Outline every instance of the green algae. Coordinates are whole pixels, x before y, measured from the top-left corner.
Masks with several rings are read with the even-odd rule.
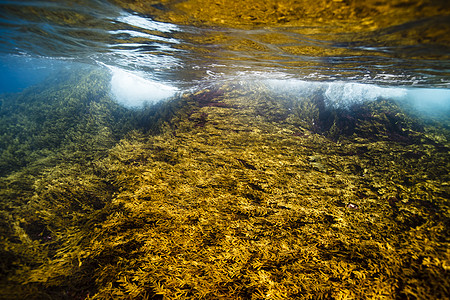
[[[422,120],[396,102],[385,100],[356,105],[347,109],[328,108],[319,97],[306,99],[276,96],[260,84],[223,84],[180,96],[156,106],[137,111],[125,110],[109,100],[102,86],[98,86],[100,97],[79,95],[71,97],[76,105],[87,102],[77,114],[58,115],[62,123],[47,123],[46,130],[61,134],[50,147],[36,147],[23,155],[25,163],[14,165],[1,177],[1,294],[7,299],[368,299],[447,299],[449,292],[449,137],[448,127]],[[94,91],[99,73],[89,71],[85,77],[71,77],[55,103],[43,102],[27,109],[27,115],[42,108],[58,110],[58,102],[68,98],[77,82],[88,91]],[[24,141],[33,145],[45,131],[39,130]],[[36,98],[48,99],[48,90]]]

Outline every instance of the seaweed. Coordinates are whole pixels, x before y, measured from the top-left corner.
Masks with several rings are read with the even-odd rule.
[[[394,101],[382,100],[359,104],[346,110],[327,107],[319,98],[279,97],[260,85],[233,85],[225,84],[178,96],[158,105],[137,110],[127,110],[118,106],[99,90],[98,97],[82,97],[72,97],[85,103],[76,120],[57,116],[62,124],[49,122],[47,131],[66,131],[46,147],[39,146],[19,163],[3,172],[1,195],[1,232],[0,289],[4,299],[356,299],[368,298],[403,299],[448,299],[449,276],[448,260],[449,131],[435,124],[423,122]],[[68,93],[81,76],[60,88]],[[40,138],[38,130],[28,141],[30,145]],[[90,81],[100,75],[88,71]]]

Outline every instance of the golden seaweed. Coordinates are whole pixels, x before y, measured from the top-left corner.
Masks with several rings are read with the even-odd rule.
[[[1,182],[1,295],[7,299],[375,299],[446,299],[449,294],[448,206],[449,192],[449,130],[436,123],[423,121],[396,102],[384,100],[356,105],[347,109],[335,109],[324,106],[323,99],[277,98],[262,85],[221,85],[182,95],[156,106],[128,112],[106,97],[78,96],[67,100],[75,106],[83,105],[83,113],[76,114],[77,120],[60,118],[72,124],[46,124],[62,136],[50,137],[43,131],[27,138],[25,143],[36,144],[41,139],[55,140],[54,147],[32,149],[23,162],[5,170]],[[24,152],[2,148],[4,157]],[[92,91],[91,80],[84,82],[86,91]],[[57,110],[59,103],[50,103],[48,108]],[[41,110],[37,104],[26,112]],[[88,72],[88,79],[100,75]]]

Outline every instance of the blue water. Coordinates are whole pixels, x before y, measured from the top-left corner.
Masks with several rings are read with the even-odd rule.
[[[58,59],[42,58],[35,58],[27,56],[9,55],[2,55],[0,58],[0,93],[13,93],[22,91],[26,88],[40,83],[48,77],[53,75],[62,68],[68,67],[68,63]]]

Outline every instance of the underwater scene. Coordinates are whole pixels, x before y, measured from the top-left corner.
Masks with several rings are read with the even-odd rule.
[[[0,0],[0,299],[73,300],[148,299],[450,299],[450,3],[446,0],[147,0],[45,0],[28,1]]]

